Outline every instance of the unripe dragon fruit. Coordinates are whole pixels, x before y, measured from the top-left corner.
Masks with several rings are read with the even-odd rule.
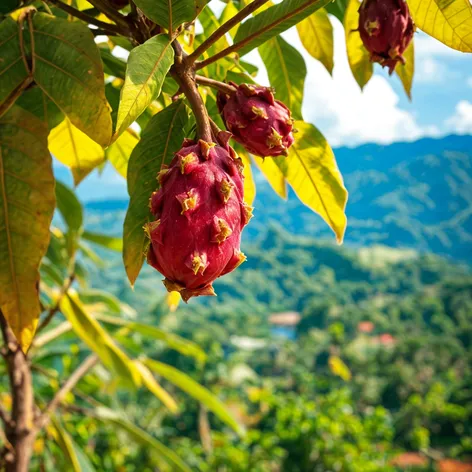
[[[415,29],[408,7],[405,0],[364,0],[361,5],[359,11],[359,32],[364,45],[369,52],[371,57],[371,61],[380,63],[383,67],[388,66],[390,75],[392,74],[398,62],[405,63],[405,60],[402,55],[412,40]]]
[[[215,279],[232,271],[246,259],[240,248],[241,231],[252,216],[252,208],[243,203],[243,189],[242,162],[233,149],[228,145],[229,133],[220,132],[218,144],[200,140],[196,143],[186,139],[182,147],[176,154],[169,167],[159,172],[160,189],[152,195],[150,202],[151,211],[156,220],[146,225],[145,230],[151,242],[147,257],[147,262],[165,276],[164,284],[168,291],[178,291],[185,301],[194,296],[205,295],[215,295],[212,284]]]
[[[289,109],[281,102],[275,99],[270,88],[248,84],[237,85],[231,83],[235,88],[235,92],[231,94],[218,92],[218,107],[226,127],[233,135],[234,139],[245,147],[248,152],[261,157],[287,155],[287,151],[294,141],[292,132],[293,128],[293,120]]]

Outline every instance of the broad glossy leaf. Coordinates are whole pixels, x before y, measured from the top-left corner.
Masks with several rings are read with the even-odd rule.
[[[287,199],[287,188],[284,174],[282,172],[275,162],[272,158],[268,159],[263,159],[259,157],[254,156],[254,160],[257,166],[262,173],[265,177],[275,192],[283,199]]]
[[[201,0],[135,0],[136,6],[142,10],[145,15],[159,25],[167,29],[168,31],[173,32],[181,25],[186,22],[191,22],[201,12],[207,1]]]
[[[29,72],[22,55],[20,44],[20,38],[18,24],[11,18],[9,17],[0,22],[0,106],[5,103],[12,93],[21,86],[21,85],[29,76]]]
[[[433,0],[429,1],[419,0],[408,0],[408,3],[412,17],[417,27],[452,48],[464,52],[472,52],[472,5],[470,0]]]
[[[75,472],[83,472],[73,444],[73,440],[67,432],[62,426],[59,421],[52,417],[51,425],[54,431],[54,435],[57,443],[63,453],[63,457],[64,461],[68,466],[68,470]]]
[[[49,228],[55,207],[54,182],[51,159],[47,146],[47,128],[44,123],[31,114],[19,107],[14,106],[0,118],[0,308],[23,349],[27,349],[32,341],[40,313],[38,291],[40,262],[48,247],[50,236]]]
[[[131,440],[146,447],[149,451],[155,453],[161,457],[171,466],[173,471],[191,472],[191,470],[179,457],[175,452],[165,446],[156,439],[140,428],[135,425],[118,413],[105,407],[100,406],[90,413],[93,416],[117,428],[124,430],[129,436]]]
[[[106,151],[106,156],[118,173],[125,178],[127,177],[128,162],[132,152],[139,140],[138,136],[129,127]]]
[[[173,157],[173,153],[179,149],[185,137],[185,131],[188,121],[188,111],[183,101],[179,100],[152,117],[142,134],[141,139],[131,155],[128,167],[128,192],[130,196],[130,201],[124,224],[123,239],[123,256],[125,268],[130,281],[133,286],[141,269],[147,248],[147,239],[142,227],[151,220],[152,216],[149,210],[149,199],[153,191],[157,189],[157,174],[164,164],[169,164]]]
[[[157,398],[173,413],[177,413],[179,410],[178,406],[173,397],[158,383],[149,369],[143,364],[140,361],[136,360],[134,362],[137,368],[142,376],[142,381],[144,386]]]
[[[297,28],[301,42],[310,55],[321,62],[326,68],[331,75],[334,63],[333,60],[334,45],[333,36],[333,29],[327,13],[325,9],[320,9],[301,22],[297,24]]]
[[[343,23],[345,13],[347,6],[349,0],[335,0],[331,2],[326,6],[326,8],[327,12],[335,16]]]
[[[107,74],[124,80],[126,72],[126,62],[119,58],[113,55],[109,50],[104,48],[100,48],[100,54],[103,62],[104,68],[104,72]]]
[[[267,9],[244,22],[239,28],[234,40],[235,43],[245,41],[244,47],[237,52],[242,56],[271,38],[278,35],[293,26],[330,2],[330,0],[284,0],[284,1]]]
[[[159,35],[153,37],[141,45],[133,49],[130,54],[127,65],[125,82],[121,92],[121,97],[117,120],[117,129],[115,137],[124,132],[159,95],[166,75],[173,63],[174,56],[174,52],[171,46],[171,42],[167,35]],[[158,4],[163,2],[154,2]]]
[[[373,65],[370,60],[370,56],[363,44],[358,30],[359,15],[358,11],[361,3],[357,0],[349,0],[344,19],[344,24],[348,59],[351,70],[357,82],[362,89],[369,81],[373,74]]]
[[[101,146],[107,146],[111,137],[112,125],[109,106],[105,98],[103,69],[99,51],[94,41],[93,35],[86,25],[81,22],[71,22],[67,20],[37,12],[33,15],[32,24],[33,29],[31,38],[29,30],[24,30],[26,54],[34,59],[34,81],[44,92],[68,117],[72,124]],[[35,42],[32,48],[31,39]]]
[[[76,294],[70,293],[61,299],[60,310],[71,324],[76,334],[91,350],[97,354],[103,364],[119,377],[123,384],[130,386],[139,386],[141,382],[141,376],[135,365],[115,343],[111,337],[95,319],[87,312]]]
[[[66,186],[60,181],[56,181],[56,197],[57,207],[69,230],[77,232],[82,228],[83,222],[83,211],[82,206],[75,194],[70,188]]]
[[[401,81],[406,94],[410,100],[412,99],[411,92],[413,81],[415,65],[414,44],[413,40],[403,55],[405,60],[405,64],[398,63],[395,69],[395,73],[397,74]]]
[[[271,86],[275,89],[276,98],[281,101],[291,110],[292,114],[295,119],[302,119],[302,114],[301,110],[303,99],[304,83],[307,72],[305,62],[301,54],[292,46],[280,36],[271,39],[259,47],[259,52],[267,70]]]
[[[70,120],[66,118],[50,132],[48,140],[51,153],[62,163],[71,168],[75,185],[79,184],[92,170],[105,161],[105,153],[101,146],[94,141],[72,124]]]
[[[171,366],[151,359],[144,359],[143,362],[150,369],[176,386],[198,401],[210,411],[214,413],[218,418],[240,434],[244,431],[243,427],[235,420],[221,400],[220,400],[208,390],[196,382],[187,375]]]
[[[113,237],[103,234],[87,231],[82,234],[82,238],[88,241],[103,247],[114,251],[121,252],[123,247],[123,242],[122,238],[117,237]]]
[[[338,243],[342,243],[347,222],[344,211],[347,201],[347,192],[344,186],[342,177],[338,169],[333,152],[324,137],[313,125],[297,120],[294,125],[298,130],[295,141],[289,150],[289,157],[275,158],[277,164],[284,174],[286,179],[302,202],[322,217],[328,224],[335,234]]]

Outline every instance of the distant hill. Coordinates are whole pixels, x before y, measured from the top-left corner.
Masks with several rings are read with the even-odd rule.
[[[411,143],[397,143],[385,146],[371,144],[353,148],[340,148],[335,150],[336,157],[350,194],[347,210],[348,226],[345,241],[347,245],[364,246],[379,244],[394,247],[407,247],[422,251],[428,251],[462,260],[472,260],[472,136],[451,136],[439,139],[424,139]],[[258,193],[255,204],[255,217],[247,229],[245,239],[254,241],[263,233],[268,224],[276,222],[290,232],[323,238],[331,236],[330,230],[320,218],[298,201],[292,191],[287,202],[282,201],[263,180],[261,174],[255,174],[258,181]],[[109,220],[103,228],[118,230],[119,219],[111,217],[113,212],[126,210],[127,200],[111,200],[104,202],[91,202],[86,205],[94,225],[102,225],[109,215],[117,224],[110,226]]]

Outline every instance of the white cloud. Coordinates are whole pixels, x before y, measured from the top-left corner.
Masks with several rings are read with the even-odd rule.
[[[472,134],[472,103],[465,100],[461,100],[456,106],[454,115],[446,121],[446,125],[450,127],[453,132],[460,134]]]
[[[431,57],[423,57],[416,65],[415,75],[414,78],[416,82],[425,83],[436,83],[440,82],[444,80],[446,75],[446,67],[441,63]]]
[[[440,57],[463,57],[463,53],[448,47],[439,41],[432,37],[421,32],[418,32],[415,36],[414,40],[415,52],[416,58],[422,59],[425,57],[433,57],[431,56]]]

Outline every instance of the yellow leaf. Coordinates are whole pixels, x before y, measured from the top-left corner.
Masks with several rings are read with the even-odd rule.
[[[71,168],[75,185],[78,185],[91,171],[105,160],[105,153],[101,146],[87,136],[72,124],[68,117],[50,132],[48,140],[50,152],[62,163]]]
[[[173,292],[168,293],[166,301],[169,308],[170,312],[175,312],[177,309],[181,299],[180,293],[176,291],[171,291]]]
[[[251,166],[251,161],[249,155],[245,152],[241,152],[240,147],[237,152],[242,159],[244,164],[243,175],[244,173],[244,199],[245,203],[252,206],[256,195],[256,188],[252,173]]]
[[[350,381],[352,376],[350,370],[347,366],[342,359],[337,356],[330,356],[328,362],[331,372],[335,375],[341,377],[345,382]]]
[[[347,222],[344,212],[348,196],[332,150],[323,136],[313,125],[297,120],[294,125],[298,131],[294,143],[289,150],[289,156],[274,158],[275,162],[301,201],[321,216],[328,224],[335,234],[338,244],[342,243]]]
[[[333,68],[333,29],[327,13],[325,9],[320,9],[301,22],[297,24],[297,28],[301,42],[310,55],[321,62],[326,68],[331,75]]]
[[[354,77],[361,88],[362,89],[369,81],[373,74],[373,65],[370,59],[370,55],[364,46],[358,30],[359,15],[358,11],[361,3],[357,0],[349,0],[346,10],[344,20],[344,27],[345,31],[347,52],[349,64]]]
[[[274,162],[273,158],[269,158],[263,159],[259,157],[254,156],[254,160],[257,166],[261,172],[266,178],[269,183],[275,192],[283,199],[287,199],[287,191],[286,187],[285,176],[279,168]]]
[[[472,52],[472,5],[469,0],[433,0],[429,1],[419,0],[408,0],[408,3],[412,17],[415,23],[420,29],[452,48],[464,52]]]
[[[413,40],[407,49],[403,54],[405,61],[404,65],[400,63],[396,65],[395,72],[399,77],[402,83],[404,89],[409,99],[412,99],[411,92],[413,80],[415,64],[414,63],[414,45]]]
[[[47,249],[50,237],[49,226],[51,222],[55,206],[54,180],[50,154],[47,148],[47,125],[33,115],[19,107],[14,106],[0,118],[0,310],[24,351],[31,345],[40,314],[40,306],[38,292],[40,262]]]
[[[129,128],[106,150],[106,156],[118,173],[126,179],[127,175],[128,162],[132,151],[139,141],[138,137],[134,131]]]

